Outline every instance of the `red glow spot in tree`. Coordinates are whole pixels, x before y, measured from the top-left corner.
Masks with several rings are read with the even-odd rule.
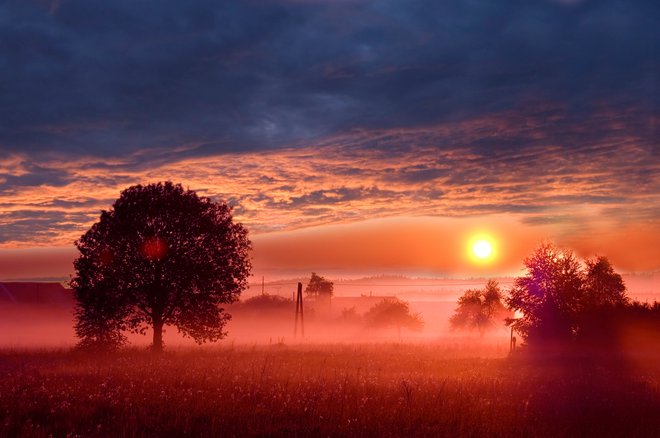
[[[168,245],[162,238],[158,237],[152,237],[147,239],[146,239],[141,248],[143,255],[147,258],[151,260],[159,260],[163,258],[166,254],[168,250]]]
[[[108,249],[103,249],[100,253],[98,257],[99,261],[102,265],[107,265],[105,266],[112,264],[114,257],[112,251]]]

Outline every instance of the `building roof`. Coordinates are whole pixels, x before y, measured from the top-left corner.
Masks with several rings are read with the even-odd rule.
[[[64,287],[61,283],[53,282],[0,282],[0,305],[9,304],[22,305],[22,304],[55,306],[65,308],[71,308],[74,304],[73,291]]]

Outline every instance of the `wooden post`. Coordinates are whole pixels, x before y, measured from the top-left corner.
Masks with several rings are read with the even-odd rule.
[[[299,282],[297,286],[296,307],[295,321],[294,330],[294,338],[296,338],[298,329],[298,321],[300,318],[301,334],[304,339],[304,313],[303,308],[302,287],[302,283]]]
[[[510,343],[510,354],[514,352],[516,348],[516,339],[513,335],[514,330],[513,329],[513,325],[511,326]]]
[[[304,338],[304,321],[303,302],[302,283],[298,283],[298,295],[300,303],[300,312],[301,326],[301,330],[302,338]]]
[[[514,335],[514,324],[521,318],[517,318],[512,321],[511,325],[510,340],[510,354],[516,351],[516,343],[517,339]]]

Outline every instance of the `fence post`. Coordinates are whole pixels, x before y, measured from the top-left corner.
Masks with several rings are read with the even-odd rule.
[[[299,282],[297,286],[296,307],[295,319],[294,332],[294,338],[298,337],[297,336],[298,325],[298,321],[300,318],[301,334],[304,339],[304,313],[303,306],[302,287],[302,283]]]

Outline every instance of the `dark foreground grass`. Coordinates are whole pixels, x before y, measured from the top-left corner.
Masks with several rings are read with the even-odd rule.
[[[660,432],[660,404],[658,400],[658,375],[653,367],[636,366],[634,361],[599,357],[545,358],[459,358],[440,346],[391,345],[226,347],[199,351],[172,351],[156,357],[137,351],[105,356],[89,356],[74,352],[0,352],[0,411],[2,436],[113,436],[427,436],[657,436]],[[654,358],[641,357],[641,364]]]

